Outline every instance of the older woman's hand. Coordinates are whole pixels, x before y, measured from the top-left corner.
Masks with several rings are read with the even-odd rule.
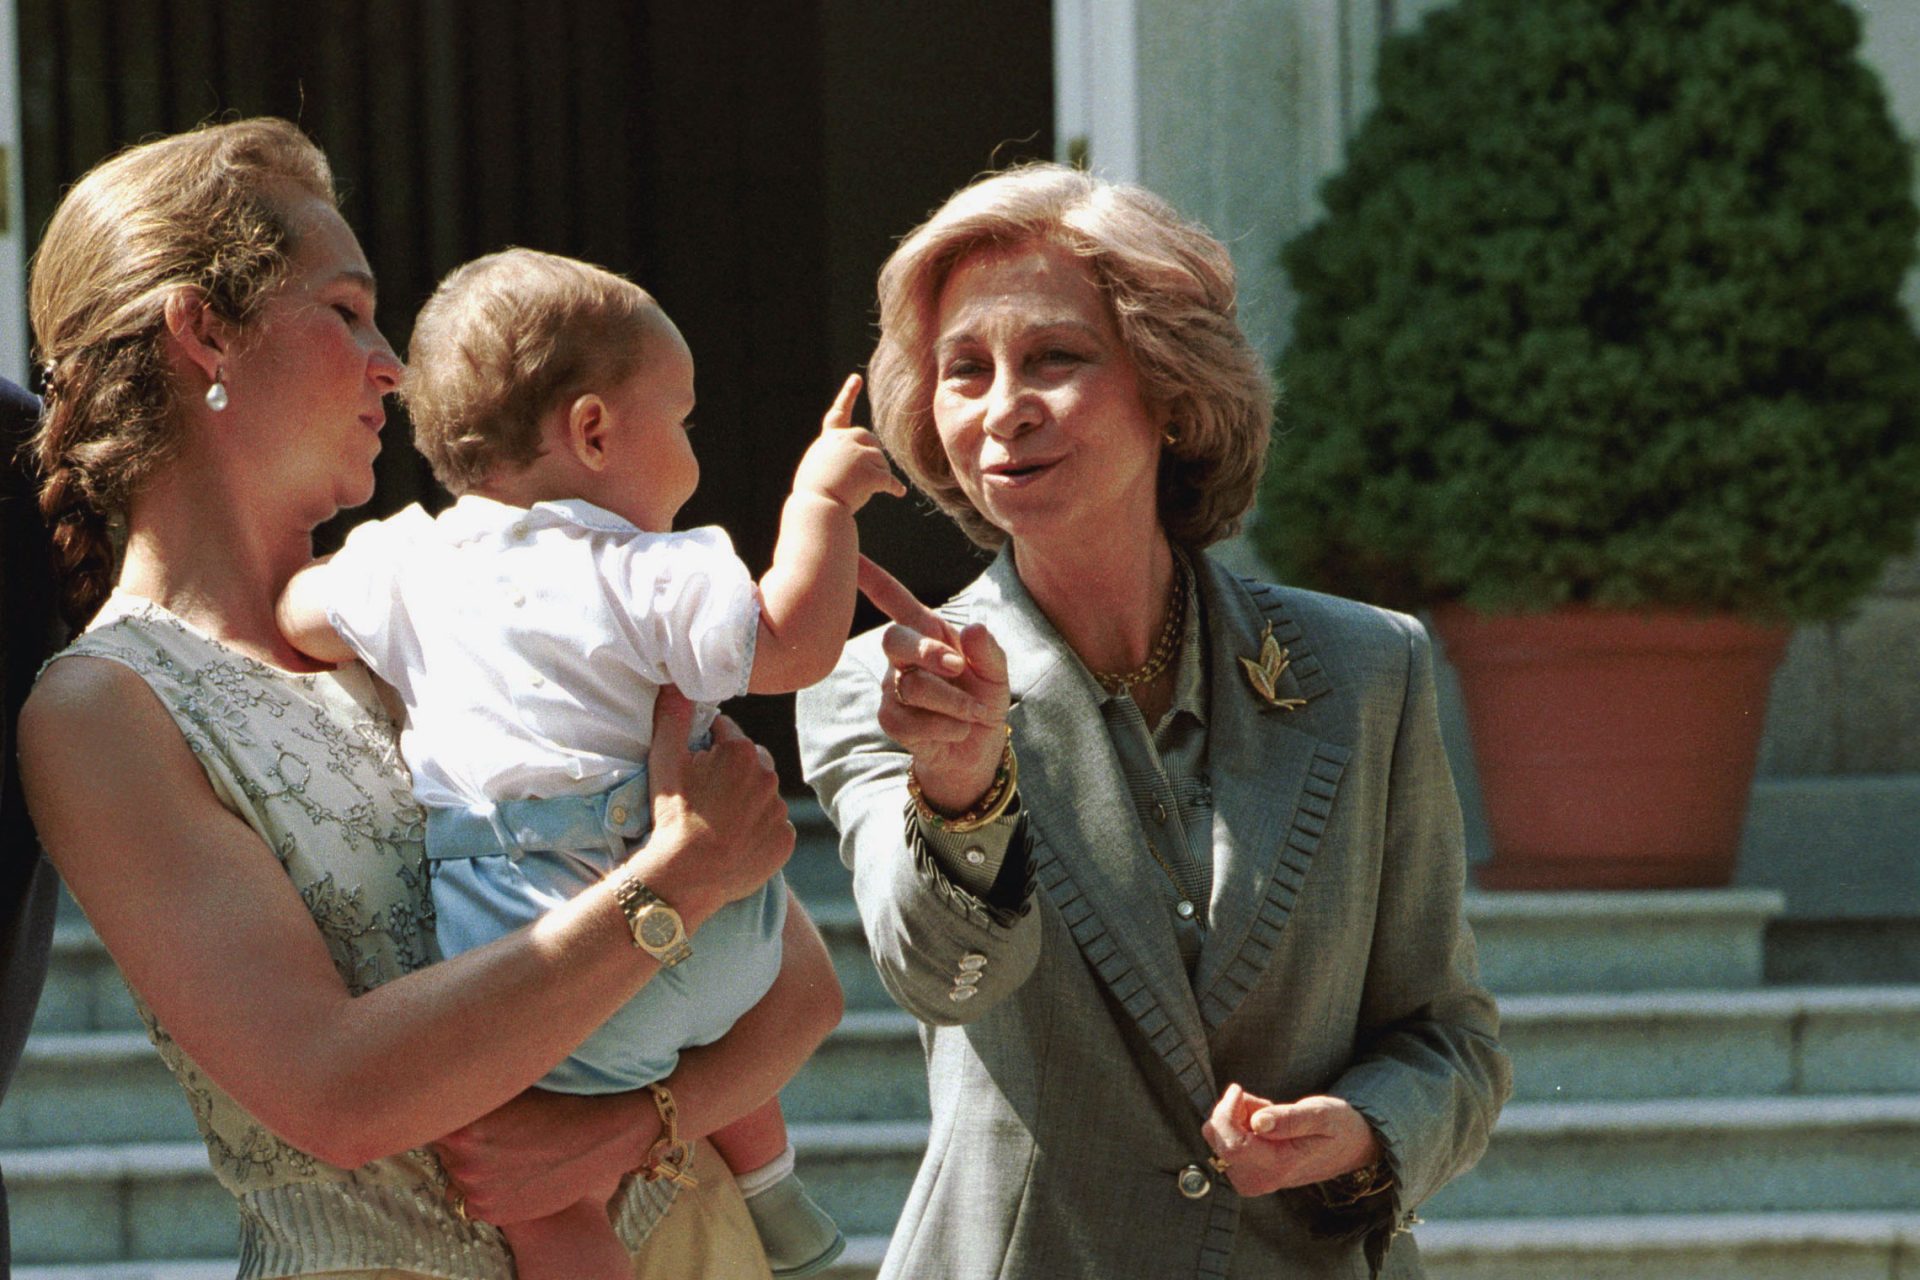
[[[883,731],[912,755],[914,773],[926,801],[936,809],[955,814],[970,808],[991,786],[1002,754],[1010,699],[1005,655],[984,625],[975,624],[956,630],[877,564],[861,556],[858,581],[861,592],[894,623],[882,633],[882,647],[891,669],[883,684],[878,723]]]
[[[1324,1181],[1370,1165],[1381,1157],[1380,1143],[1365,1118],[1345,1100],[1325,1095],[1307,1097],[1291,1104],[1278,1104],[1245,1092],[1236,1082],[1227,1087],[1201,1132],[1224,1166],[1226,1175],[1240,1195],[1255,1196]]]

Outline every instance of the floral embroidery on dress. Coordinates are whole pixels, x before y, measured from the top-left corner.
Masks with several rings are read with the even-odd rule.
[[[437,959],[424,847],[425,812],[414,799],[398,749],[399,725],[370,676],[358,666],[308,676],[280,671],[213,641],[155,604],[116,592],[88,631],[62,653],[111,660],[136,672],[168,710],[220,801],[257,833],[308,907],[346,989],[356,997]],[[446,1204],[444,1172],[428,1150],[401,1152],[349,1170],[331,1165],[278,1139],[213,1082],[170,1036],[135,992],[135,1004],[162,1059],[180,1082],[207,1146],[211,1168],[238,1206],[240,1274],[245,1279],[402,1266],[457,1280],[511,1280],[512,1265],[495,1227],[454,1218]],[[649,1230],[672,1196],[635,1179],[623,1191],[617,1222],[630,1247]]]
[[[423,813],[411,795],[398,751],[398,728],[365,672],[357,669],[306,676],[282,672],[218,645],[156,605],[116,594],[95,624],[64,653],[111,659],[138,673],[168,709],[220,798],[257,832],[287,873],[318,926],[342,982],[355,997],[431,961],[432,912],[426,884]],[[286,1144],[248,1115],[188,1058],[136,993],[135,1001],[156,1048],[185,1091],[219,1178],[235,1193],[288,1181],[349,1176]]]

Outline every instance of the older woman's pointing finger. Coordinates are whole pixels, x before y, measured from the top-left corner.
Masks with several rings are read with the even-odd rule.
[[[926,801],[937,809],[958,813],[970,807],[993,784],[1006,739],[1005,723],[1010,700],[1005,654],[986,627],[975,623],[958,629],[924,604],[880,566],[862,556],[859,572],[860,591],[894,623],[883,631],[881,645],[892,672],[884,682],[878,720],[882,729],[914,757],[914,775]]]

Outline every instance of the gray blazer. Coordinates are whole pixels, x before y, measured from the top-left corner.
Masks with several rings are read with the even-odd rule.
[[[952,885],[906,842],[906,756],[876,726],[883,660],[876,632],[852,641],[832,677],[799,697],[799,733],[806,772],[838,829],[874,960],[890,993],[922,1021],[933,1111],[929,1145],[881,1274],[923,1280],[1034,1277],[1354,1277],[1368,1274],[1360,1241],[1316,1238],[1317,1202],[1301,1191],[1244,1199],[1206,1169],[1201,1124],[1229,1082],[1280,1101],[1325,1091],[1347,1098],[1379,1132],[1399,1185],[1391,1216],[1373,1233],[1376,1252],[1423,1200],[1478,1159],[1511,1084],[1492,999],[1478,984],[1473,938],[1461,915],[1464,862],[1460,813],[1438,733],[1429,640],[1417,620],[1336,598],[1240,580],[1203,556],[1196,566],[1206,625],[1215,874],[1208,940],[1190,983],[1165,914],[1163,873],[1149,855],[1097,706],[1098,688],[1030,599],[1006,553],[941,611],[952,620],[985,622],[1008,653],[1014,706],[1010,714],[1037,888],[1021,912],[997,910]],[[1256,698],[1237,659],[1258,653],[1266,624],[1292,657],[1278,692],[1306,703],[1287,711]],[[1404,1235],[1387,1253],[1383,1275],[1420,1276],[1417,1252]],[[953,999],[958,974],[977,966],[977,996]]]

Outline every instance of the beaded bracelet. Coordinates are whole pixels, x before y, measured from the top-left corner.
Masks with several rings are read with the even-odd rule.
[[[910,766],[907,776],[907,787],[918,818],[932,828],[953,834],[964,834],[983,828],[1003,816],[1017,794],[1018,760],[1011,743],[1011,728],[1009,724],[1000,761],[993,780],[986,792],[971,807],[956,815],[943,815],[925,800],[916,772]]]

